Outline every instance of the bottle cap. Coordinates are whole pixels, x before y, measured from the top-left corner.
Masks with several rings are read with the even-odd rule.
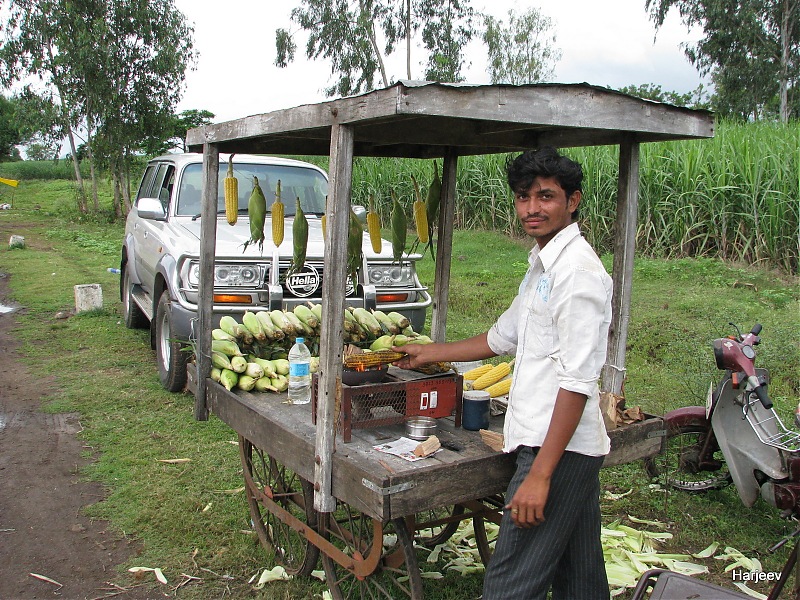
[[[300,343],[304,343],[304,338],[302,337],[297,337],[295,340],[295,342],[299,344]]]

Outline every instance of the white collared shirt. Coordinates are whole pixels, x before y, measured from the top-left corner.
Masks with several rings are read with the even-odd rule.
[[[500,355],[516,355],[513,377],[504,427],[504,451],[509,452],[520,446],[542,446],[549,427],[559,388],[587,395],[587,401],[578,426],[565,450],[591,456],[602,456],[610,451],[610,443],[599,407],[598,379],[606,357],[608,332],[611,319],[612,280],[594,251],[581,235],[577,224],[573,223],[560,231],[540,250],[537,244],[530,252],[528,270],[515,299],[488,332],[488,343],[493,352]]]

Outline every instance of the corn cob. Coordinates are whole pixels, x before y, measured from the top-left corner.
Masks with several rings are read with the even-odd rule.
[[[327,197],[326,195],[325,202],[325,211],[320,219],[323,239],[327,237]]]
[[[375,337],[382,335],[383,331],[378,321],[372,313],[361,307],[353,308],[353,315],[360,325]]]
[[[238,180],[235,178],[233,168],[233,154],[231,154],[228,162],[227,175],[224,179],[224,193],[226,216],[227,222],[231,225],[235,225],[238,217]]]
[[[210,371],[210,376],[213,381],[219,382],[221,377],[222,369],[216,367],[212,367]]]
[[[260,311],[256,313],[256,317],[259,321],[266,336],[270,340],[278,341],[281,340],[286,336],[282,330],[275,326],[268,311]]]
[[[248,212],[249,216],[251,237],[245,244],[245,249],[248,244],[258,243],[259,250],[263,249],[264,231],[266,216],[266,200],[257,178],[254,176],[253,188],[248,203]]]
[[[392,190],[393,208],[391,218],[393,259],[398,262],[401,260],[405,247],[407,231],[407,220],[402,206]]]
[[[487,387],[485,391],[487,391],[492,398],[505,395],[509,393],[512,381],[512,379],[508,377],[498,382]]]
[[[229,369],[222,369],[220,376],[220,382],[226,389],[230,390],[237,385],[239,379],[238,374],[233,371]]]
[[[242,325],[248,329],[255,339],[261,342],[266,341],[267,337],[261,324],[255,314],[246,310],[242,317]]]
[[[300,198],[296,197],[296,204],[295,215],[293,225],[293,260],[290,272],[294,273],[299,271],[304,267],[306,257],[308,238],[308,222],[301,207]]]
[[[236,387],[245,391],[251,391],[254,387],[256,380],[255,378],[243,374],[239,376]]]
[[[229,357],[225,354],[221,352],[217,351],[212,351],[211,358],[212,366],[216,368],[223,369],[227,369],[232,370],[232,366]]]
[[[429,228],[427,216],[427,209],[426,205],[422,200],[418,184],[413,175],[411,176],[415,194],[415,200],[413,204],[413,213],[415,225],[419,242],[426,244],[429,239]]]
[[[237,373],[241,374],[245,372],[247,366],[247,362],[244,356],[232,356],[231,359],[232,370]]]
[[[224,340],[212,340],[212,351],[220,352],[228,357],[243,356],[238,346],[235,342]]]
[[[220,328],[226,333],[236,338],[240,337],[240,325],[231,315],[225,315],[220,318]],[[214,338],[217,339],[224,339],[222,338]]]
[[[366,352],[358,354],[353,354],[349,355],[344,358],[344,367],[352,369],[358,367],[364,368],[377,366],[394,362],[405,356],[405,354],[388,350],[381,350],[374,352]]]
[[[395,335],[383,335],[374,340],[371,344],[369,348],[371,351],[375,352],[383,350],[389,350],[393,347],[394,343]]]
[[[271,207],[272,235],[273,242],[276,247],[280,246],[284,238],[284,230],[285,210],[284,205],[281,200],[281,183],[278,179],[276,190],[276,197]]]
[[[279,376],[287,376],[289,373],[289,363],[287,359],[275,359],[271,361],[275,368],[276,374]]]
[[[320,321],[311,309],[304,305],[298,305],[294,307],[293,311],[296,316],[309,327],[313,330],[316,330],[319,326]]]
[[[482,375],[492,370],[493,366],[491,363],[487,363],[463,373],[463,378],[466,380],[471,380],[473,381],[477,379]]]
[[[350,213],[348,239],[347,268],[348,274],[352,280],[353,286],[357,286],[357,281],[358,271],[361,265],[363,258],[363,251],[362,247],[363,241],[363,229],[355,213],[351,208]]]
[[[272,361],[260,358],[250,354],[247,358],[249,363],[254,363],[261,367],[265,376],[270,378],[275,376],[276,372]]]
[[[285,317],[292,325],[295,329],[298,334],[308,336],[313,335],[314,330],[310,327],[304,322],[292,311],[284,311]]]
[[[289,337],[294,337],[298,333],[293,324],[288,319],[285,312],[278,309],[275,309],[269,312],[271,318],[275,326],[283,331],[284,334]]]
[[[396,334],[400,333],[400,328],[387,314],[382,311],[378,310],[373,310],[372,313],[376,319],[377,319],[385,333],[392,334]]]
[[[408,318],[401,314],[395,311],[390,312],[386,314],[390,319],[396,323],[398,327],[402,330],[410,327],[410,322]]]
[[[512,365],[514,361],[513,359],[512,361],[499,363],[490,370],[479,377],[472,384],[473,389],[479,390],[483,390],[507,377],[510,374]]]
[[[372,248],[376,254],[381,252],[382,246],[381,230],[380,217],[374,209],[374,196],[370,193],[369,204],[370,209],[366,217],[367,229]]]
[[[247,362],[246,367],[244,374],[255,379],[263,377],[265,373],[262,367],[258,364],[254,362]]]
[[[228,333],[220,328],[216,328],[212,330],[212,339],[218,339],[232,341],[236,341],[236,337]]]
[[[265,376],[255,380],[254,389],[259,392],[267,392],[265,391],[277,392],[278,390],[271,383],[271,378]]]

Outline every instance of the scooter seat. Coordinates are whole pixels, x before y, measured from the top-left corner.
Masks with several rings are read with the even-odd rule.
[[[646,599],[655,600],[724,600],[747,599],[752,600],[752,597],[740,592],[705,582],[690,576],[662,569],[650,569],[642,575],[630,600],[642,600]]]

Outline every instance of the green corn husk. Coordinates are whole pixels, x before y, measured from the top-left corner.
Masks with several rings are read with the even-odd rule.
[[[258,364],[254,362],[247,362],[244,374],[255,379],[259,379],[265,375],[264,369]]]
[[[260,392],[277,392],[278,390],[272,384],[270,378],[266,376],[255,380],[254,390]]]
[[[272,361],[251,355],[247,357],[250,362],[254,363],[261,367],[263,371],[263,376],[269,377],[273,377],[277,374],[275,370],[275,367]]]
[[[235,336],[228,333],[220,328],[216,328],[212,330],[212,339],[217,340],[223,340],[236,342],[237,338]]]
[[[255,314],[246,310],[242,317],[242,325],[251,333],[254,338],[260,342],[266,341],[267,337],[261,324]]]
[[[285,392],[288,388],[288,378],[284,375],[279,374],[275,377],[270,379],[272,386],[279,392]]]
[[[289,363],[287,359],[280,358],[276,359],[273,359],[272,362],[275,368],[276,374],[286,376],[289,372]]]
[[[212,366],[221,369],[227,369],[232,370],[232,367],[230,359],[227,355],[217,351],[212,351],[211,358]]]
[[[238,338],[240,334],[240,325],[232,316],[228,315],[223,315],[220,319],[219,325],[222,330],[229,335],[235,338]]]
[[[235,342],[224,340],[212,340],[212,351],[220,352],[230,357],[239,356],[243,356],[243,354]]]
[[[261,188],[257,177],[253,176],[253,189],[248,202],[248,212],[249,216],[251,237],[245,244],[245,250],[248,245],[257,243],[260,251],[263,250],[263,243],[265,238],[264,233],[267,211],[266,199]]]
[[[213,381],[219,382],[222,370],[221,368],[213,367],[212,368],[210,372],[210,376]]]
[[[238,374],[231,370],[227,369],[223,369],[220,375],[220,382],[226,389],[231,390],[237,385],[239,378]]]
[[[256,380],[255,378],[245,375],[240,375],[237,383],[237,387],[245,391],[250,391],[254,388]]]
[[[247,363],[246,359],[242,356],[235,356],[231,358],[232,370],[239,374],[244,373],[247,367]]]

